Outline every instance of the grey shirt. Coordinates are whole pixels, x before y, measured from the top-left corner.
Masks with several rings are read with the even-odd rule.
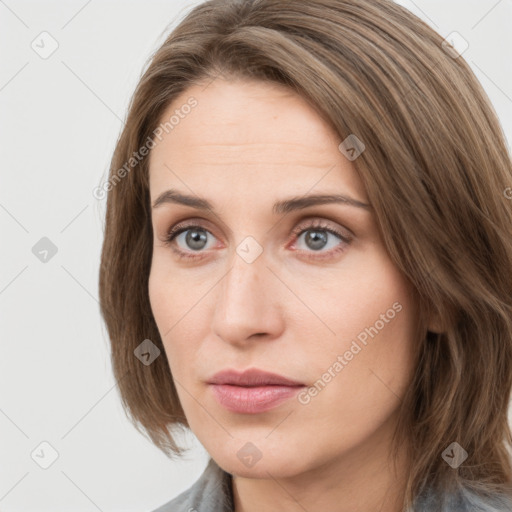
[[[234,512],[234,507],[232,487],[232,475],[224,471],[210,458],[207,466],[200,478],[188,489],[180,494],[172,500],[152,512]],[[505,496],[496,496],[492,498],[483,498],[466,489],[462,489],[458,494],[443,497],[443,502],[437,497],[430,493],[418,497],[413,508],[410,512],[430,512],[434,511],[445,512],[512,512],[512,498]]]
[[[210,458],[208,464],[200,478],[189,488],[167,503],[152,512],[234,512],[234,508],[232,490],[232,475],[226,472],[217,465],[214,460]]]

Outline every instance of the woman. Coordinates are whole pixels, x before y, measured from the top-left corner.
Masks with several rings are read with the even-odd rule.
[[[192,487],[157,510],[166,511],[366,510],[375,512],[473,510],[512,510],[511,434],[507,414],[512,378],[512,205],[506,193],[512,183],[512,164],[497,116],[467,63],[444,39],[408,11],[390,1],[358,0],[209,0],[193,9],[154,55],[137,88],[112,161],[100,275],[101,310],[111,339],[113,366],[125,408],[136,426],[170,457],[182,453],[171,432],[189,427],[212,457],[204,473]]]

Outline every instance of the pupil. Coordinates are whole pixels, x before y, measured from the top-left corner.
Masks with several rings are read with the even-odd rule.
[[[193,249],[197,250],[203,248],[206,243],[206,235],[204,231],[195,230],[191,230],[187,233],[186,240],[187,244]],[[203,242],[201,245],[201,241]]]
[[[317,231],[311,231],[306,234],[306,242],[310,248],[317,250],[322,248],[326,243],[327,234],[325,232]]]

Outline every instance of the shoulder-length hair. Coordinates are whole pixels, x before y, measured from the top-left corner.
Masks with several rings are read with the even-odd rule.
[[[204,84],[218,76],[276,82],[288,87],[307,99],[343,140],[354,133],[366,148],[353,163],[365,186],[386,248],[395,264],[413,284],[421,302],[422,339],[418,341],[415,373],[401,404],[394,442],[396,452],[406,443],[410,462],[406,494],[407,505],[426,488],[447,491],[461,485],[483,494],[510,490],[512,471],[509,450],[512,439],[507,415],[512,379],[512,162],[496,112],[466,61],[430,27],[407,10],[389,0],[207,0],[189,12],[150,59],[133,96],[124,128],[118,140],[104,192],[108,190],[105,232],[99,277],[100,305],[112,347],[112,364],[125,411],[135,426],[171,458],[182,453],[171,431],[188,428],[166,357],[157,357],[151,365],[143,365],[133,352],[147,338],[164,351],[149,302],[148,283],[152,253],[152,233],[147,154],[161,132],[162,115],[173,99],[193,84]],[[456,441],[467,453],[467,459],[456,469],[446,463],[442,453]],[[427,331],[427,319],[437,317],[445,328],[439,333]]]

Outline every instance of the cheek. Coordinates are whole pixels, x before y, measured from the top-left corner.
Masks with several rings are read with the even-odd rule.
[[[383,247],[375,247],[371,250],[367,248],[353,256],[338,268],[328,273],[324,269],[307,280],[303,279],[298,281],[297,295],[304,297],[311,310],[324,323],[326,338],[337,342],[354,337],[376,323],[379,331],[394,330],[396,335],[398,323],[404,329],[416,320],[417,313],[412,286],[389,258]],[[302,317],[303,323],[312,318],[310,314],[306,318]],[[319,320],[316,325],[321,326]],[[384,315],[383,321],[380,315]]]
[[[170,363],[175,360],[179,355],[179,350],[172,354],[172,349],[177,345],[168,343],[170,339],[176,339],[176,334],[180,329],[180,319],[185,314],[182,311],[185,291],[181,285],[177,283],[175,277],[178,274],[167,271],[159,261],[154,259],[149,277],[148,287],[148,291],[151,308],[156,324]]]
[[[189,278],[175,269],[170,268],[164,258],[157,258],[153,260],[149,277],[148,292],[151,308],[172,371],[177,377],[181,368],[193,368],[198,341],[205,337],[204,329],[208,325],[205,308],[206,302],[199,299],[205,293],[200,284],[191,283]]]
[[[338,383],[351,389],[353,393],[358,394],[357,382],[361,379],[382,377],[385,383],[395,383],[400,389],[410,376],[417,341],[418,309],[416,299],[411,285],[382,250],[360,259],[359,266],[354,265],[349,273],[331,277],[328,285],[321,288],[309,288],[308,296],[316,317],[322,321],[314,321],[317,330],[316,337],[311,330],[311,316],[296,317],[300,332],[309,333],[311,339],[321,339],[321,343],[309,344],[302,356],[315,363],[316,371],[319,376],[335,364],[339,356],[343,357],[343,370],[338,370]],[[319,337],[319,332],[325,333]]]
[[[191,306],[187,307],[188,303],[193,301],[195,287],[191,286],[187,286],[186,273],[178,271],[169,263],[168,249],[160,248],[155,247],[149,276],[148,291],[151,306],[154,316],[159,328],[166,324],[168,329],[182,317]]]
[[[153,257],[153,260],[148,282],[148,292],[151,308],[156,322],[162,335],[162,330],[161,328],[165,311],[172,311],[173,301],[174,301],[172,289],[169,285],[165,272],[164,273],[162,267]]]
[[[319,306],[315,312],[336,334],[330,333],[317,322],[324,334],[311,337],[316,343],[304,344],[299,359],[308,361],[309,393],[301,396],[303,408],[299,409],[304,416],[304,421],[312,421],[311,428],[330,432],[329,445],[350,446],[381,428],[396,410],[410,383],[414,370],[414,352],[416,345],[417,307],[412,288],[396,268],[386,258],[375,258],[370,266],[358,273],[352,273],[350,280],[337,279],[346,285],[342,287],[331,285],[330,291],[325,289],[310,298]],[[311,320],[301,319],[302,326],[297,325],[298,332],[304,333]]]

